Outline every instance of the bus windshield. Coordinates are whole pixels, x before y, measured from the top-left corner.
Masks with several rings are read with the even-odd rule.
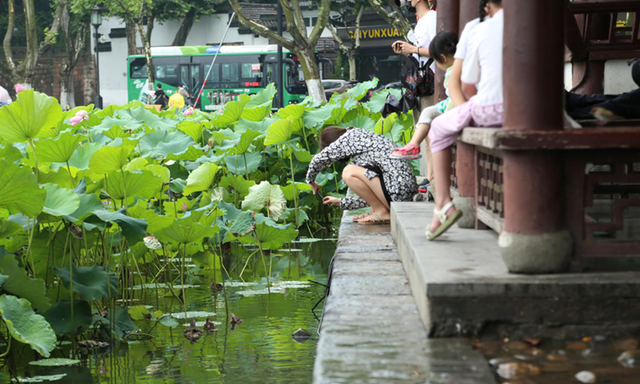
[[[300,64],[291,60],[287,60],[285,69],[286,77],[285,81],[286,87],[287,92],[294,94],[307,94],[307,89],[303,72]]]

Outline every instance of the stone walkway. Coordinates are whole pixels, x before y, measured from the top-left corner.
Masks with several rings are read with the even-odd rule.
[[[314,370],[314,383],[427,383],[476,384],[495,383],[487,364],[478,351],[472,349],[466,339],[458,338],[428,339],[410,289],[409,283],[388,226],[361,226],[353,224],[351,217],[346,214],[342,220],[338,244],[334,261],[330,293],[325,304],[324,314]]]

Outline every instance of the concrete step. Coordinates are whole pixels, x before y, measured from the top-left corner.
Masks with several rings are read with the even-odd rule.
[[[333,263],[330,293],[325,304],[320,336],[314,368],[314,384],[332,383],[422,383],[495,384],[494,379],[485,360],[463,337],[429,340],[410,290],[406,275],[388,226],[359,226],[354,224],[349,216],[345,215],[342,221],[337,249]]]
[[[497,236],[493,231],[462,229],[455,226],[433,243],[426,240],[425,227],[431,222],[434,205],[430,203],[392,203],[392,234],[405,270],[423,323],[430,337],[449,337],[457,335],[496,334],[551,337],[580,337],[586,334],[623,334],[640,331],[640,272],[631,271],[591,273],[570,273],[554,275],[515,275],[508,272],[501,258],[497,242]]]

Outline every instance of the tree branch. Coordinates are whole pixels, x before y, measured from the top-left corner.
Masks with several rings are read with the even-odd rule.
[[[237,0],[229,0],[229,2],[237,16],[239,21],[246,27],[250,29],[259,35],[272,40],[278,44],[291,51],[295,51],[296,45],[293,41],[283,37],[272,31],[270,29],[263,25],[253,21],[247,18]]]
[[[319,13],[317,22],[312,31],[309,37],[309,46],[314,47],[317,43],[325,27],[328,24],[329,18],[331,0],[322,0],[319,6],[318,11]]]
[[[360,44],[360,27],[361,19],[363,15],[364,9],[365,8],[364,4],[361,4],[356,19],[356,27],[355,34],[356,36],[355,41],[353,45],[353,49],[355,50],[359,48]]]
[[[51,27],[49,29],[45,34],[45,38],[40,44],[38,51],[38,55],[42,55],[55,43],[61,23],[61,20],[63,16],[63,9],[67,7],[67,0],[58,0]]]
[[[12,82],[16,82],[15,81],[17,77],[17,72],[15,63],[13,59],[11,47],[11,42],[13,35],[13,30],[15,26],[15,7],[14,0],[8,0],[8,10],[7,29],[3,41],[3,50],[5,55],[5,59],[9,68]]]
[[[399,8],[394,4],[393,0],[388,0],[383,4],[383,0],[369,0],[372,8],[390,24],[394,26],[399,32],[403,34],[406,38],[408,34],[412,27],[408,20],[404,16]],[[384,6],[389,6],[393,12],[387,12],[384,8]]]
[[[331,33],[334,38],[338,44],[339,48],[346,54],[348,53],[351,48],[346,45],[342,39],[338,36],[337,32],[331,23],[327,23],[326,27]]]
[[[299,45],[303,47],[308,47],[308,40],[306,36],[306,31],[303,36],[296,22],[292,5],[286,0],[279,0],[282,6],[283,11],[285,18],[287,22],[287,31],[291,34],[294,41]]]
[[[300,5],[298,0],[291,0],[292,2],[292,6],[296,20],[297,26],[300,31],[305,38],[308,38],[307,30],[301,10]]]

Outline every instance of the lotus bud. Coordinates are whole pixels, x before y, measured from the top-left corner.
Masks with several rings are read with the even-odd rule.
[[[70,119],[71,125],[71,126],[75,126],[76,125],[82,121],[82,118],[77,116],[75,116]]]
[[[186,203],[183,203],[181,209],[182,207],[182,211],[187,211],[188,207]]]
[[[15,90],[16,94],[22,93],[21,92],[26,90],[26,89],[23,85],[19,84],[16,84],[15,86]]]
[[[183,115],[185,116],[183,117],[187,117],[190,116],[194,114],[194,109],[191,107],[188,108],[188,109],[184,111]]]
[[[158,240],[153,236],[147,236],[143,238],[143,241],[145,245],[148,249],[155,250],[162,248],[162,245],[159,240]]]

